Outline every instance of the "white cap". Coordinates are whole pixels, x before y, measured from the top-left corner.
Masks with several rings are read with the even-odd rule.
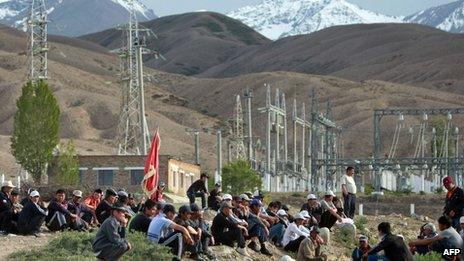
[[[306,219],[310,218],[309,212],[305,210],[304,210],[299,213],[302,217]]]
[[[32,197],[40,196],[39,192],[35,190],[34,190],[28,195]]]
[[[232,195],[228,194],[224,194],[223,199],[224,200],[232,200],[232,198],[233,200]]]
[[[307,200],[316,199],[317,199],[316,195],[312,194],[308,194],[307,199]]]
[[[335,196],[335,195],[332,190],[327,190],[329,191],[326,191],[324,195],[327,196]]]
[[[285,255],[281,257],[280,261],[294,261],[296,260],[291,257],[287,255]]]
[[[463,215],[460,219],[460,224],[463,224],[464,222],[464,217]]]
[[[249,197],[247,196],[249,195],[244,194],[242,194],[239,196],[241,200],[246,201],[250,201]]]
[[[287,212],[285,210],[281,209],[279,210],[278,210],[276,214],[280,216],[288,216]]]
[[[304,219],[304,217],[302,217],[300,213],[297,213],[297,214],[293,216],[294,220],[300,219]]]
[[[123,190],[121,190],[117,192],[117,195],[120,197],[128,197],[129,196],[127,192]]]
[[[73,196],[79,197],[82,198],[82,191],[78,190],[74,190],[73,192]]]
[[[4,181],[2,185],[2,187],[9,187],[14,188],[15,187],[12,182],[11,180],[7,180],[9,181]]]

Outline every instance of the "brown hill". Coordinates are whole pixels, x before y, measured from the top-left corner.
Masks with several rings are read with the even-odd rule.
[[[197,12],[163,17],[147,22],[141,24],[141,25],[154,31],[159,39],[150,42],[147,47],[159,51],[167,58],[167,62],[150,58],[146,61],[148,65],[167,72],[176,73],[180,73],[186,75],[194,75],[202,72],[214,66],[218,65],[235,56],[244,50],[265,44],[271,41],[242,23],[221,14],[209,12]],[[115,49],[121,46],[121,30],[112,29],[84,36],[80,38],[98,43],[110,49]]]
[[[49,82],[59,102],[62,111],[61,120],[61,138],[72,138],[77,142],[78,153],[89,154],[115,153],[115,138],[120,102],[120,88],[116,77],[118,62],[116,55],[108,53],[105,49],[92,43],[63,37],[51,37],[51,50],[49,54]],[[189,160],[193,160],[193,137],[188,136],[185,132],[185,127],[210,127],[216,125],[216,120],[183,106],[184,100],[156,87],[152,83],[147,83],[146,90],[146,97],[154,97],[147,99],[147,111],[150,130],[154,131],[159,125],[161,133],[162,142],[161,153],[168,154]],[[26,79],[26,38],[24,34],[8,27],[0,27],[0,104],[0,143],[0,155],[2,159],[0,170],[12,175],[16,169],[13,158],[9,152],[9,138],[12,128],[13,115],[16,109],[15,102]],[[204,145],[202,156],[203,162],[211,169],[214,164],[214,136],[205,135],[201,138]],[[147,74],[154,74],[154,70],[147,70]]]
[[[464,55],[464,36],[459,34],[453,34],[429,27],[409,24],[366,24],[362,25],[350,25],[333,27],[310,34],[285,38],[255,49],[251,49],[236,57],[201,74],[202,77],[229,77],[249,73],[271,71],[291,71],[311,74],[328,75],[333,75],[357,81],[368,80],[378,80],[419,85],[446,90],[464,92],[463,83],[464,68],[462,62]]]

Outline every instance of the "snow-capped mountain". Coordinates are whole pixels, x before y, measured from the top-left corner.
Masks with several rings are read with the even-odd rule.
[[[45,3],[48,13],[48,18],[50,21],[48,28],[49,34],[54,34],[70,36],[77,36],[95,32],[114,27],[118,25],[127,23],[129,14],[129,0],[46,0]],[[24,29],[30,7],[30,0],[0,0],[0,23]],[[157,18],[152,10],[147,8],[140,0],[133,0],[133,7],[139,21],[145,21]]]
[[[430,8],[417,13],[410,16],[405,17],[405,22],[412,23],[416,23],[430,26],[438,28],[447,31],[455,33],[464,33],[464,0],[458,1]]]
[[[378,23],[401,22],[403,18],[387,16],[363,9],[355,5],[344,0],[264,0],[256,5],[246,6],[235,11],[226,14],[231,17],[239,20],[258,31],[265,36],[271,39],[276,39],[292,35],[305,34],[320,30],[329,27],[337,25],[368,23]]]

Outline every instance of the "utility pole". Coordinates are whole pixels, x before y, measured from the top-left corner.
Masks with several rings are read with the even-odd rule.
[[[238,94],[236,97],[236,104],[234,112],[234,117],[233,121],[231,125],[229,139],[229,146],[231,153],[231,158],[234,160],[243,160],[247,159],[247,155],[246,150],[244,143],[244,127],[243,112],[241,104],[241,100]]]
[[[140,28],[138,23],[133,5],[133,0],[129,0],[129,24],[118,29],[123,30],[123,47],[118,50],[121,61],[120,65],[122,89],[122,103],[118,127],[118,155],[146,155],[150,138],[145,110],[144,93],[143,55],[148,54],[163,58],[158,52],[145,48],[145,36],[156,36],[148,29]]]
[[[251,89],[247,89],[244,94],[244,98],[246,99],[247,121],[247,125],[248,151],[248,160],[251,162],[254,157],[253,152],[252,123],[252,119],[251,110],[252,112],[251,105],[251,101],[253,97],[253,92]]]
[[[221,182],[222,180],[222,134],[221,130],[217,130],[216,134],[217,136],[217,170],[215,178],[215,183]]]
[[[28,35],[28,72],[27,77],[28,81],[35,82],[39,80],[46,80],[48,77],[48,63],[47,56],[49,48],[48,49],[47,32],[47,11],[43,0],[32,0],[31,3],[29,16],[27,21]]]

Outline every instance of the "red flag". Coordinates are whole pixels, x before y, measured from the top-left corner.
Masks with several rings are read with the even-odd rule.
[[[145,193],[150,197],[156,190],[158,185],[159,177],[159,159],[160,137],[158,131],[157,131],[152,141],[151,147],[148,155],[146,161],[144,171],[144,177],[142,183],[142,188]]]

